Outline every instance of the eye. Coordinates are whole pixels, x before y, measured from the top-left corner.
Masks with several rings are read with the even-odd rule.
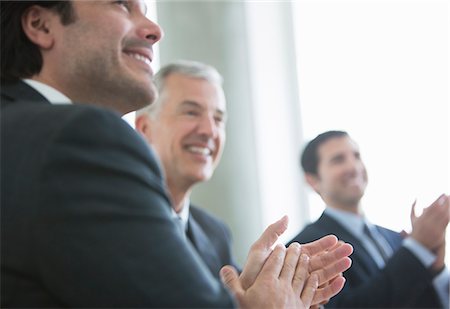
[[[197,111],[193,110],[188,110],[184,113],[187,115],[192,116],[198,116],[201,114]]]
[[[216,123],[216,124],[221,125],[223,125],[225,121],[224,117],[222,116],[215,116],[214,119]]]
[[[131,6],[130,1],[126,0],[117,0],[119,1],[114,1],[114,4],[116,4],[122,7],[122,9],[126,11],[126,12],[130,12],[131,8]]]

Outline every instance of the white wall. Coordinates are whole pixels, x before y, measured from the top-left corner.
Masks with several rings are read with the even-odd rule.
[[[222,161],[211,182],[196,187],[192,200],[223,218],[232,228],[238,260],[243,261],[250,245],[268,223],[286,213],[290,215],[291,225],[282,241],[294,235],[308,219],[314,219],[322,209],[321,201],[304,186],[298,165],[298,156],[304,141],[327,129],[345,129],[358,141],[369,172],[370,182],[365,201],[366,212],[373,221],[395,229],[408,228],[409,207],[416,197],[420,206],[426,205],[440,193],[450,191],[448,77],[448,1],[369,0],[347,1],[301,0],[290,1],[157,1],[158,19],[166,34],[160,45],[161,64],[182,58],[203,61],[216,67],[224,75],[229,114],[227,145]]]
[[[307,140],[326,130],[341,129],[348,131],[360,145],[362,156],[369,171],[369,185],[364,201],[364,207],[369,218],[373,221],[396,230],[410,230],[409,213],[412,202],[417,198],[418,206],[427,206],[442,193],[450,194],[450,132],[448,59],[449,55],[449,2],[428,0],[416,1],[393,0],[387,1],[330,1],[298,1],[295,12],[300,96],[304,133]],[[322,202],[310,191],[311,212],[314,218],[322,209]]]

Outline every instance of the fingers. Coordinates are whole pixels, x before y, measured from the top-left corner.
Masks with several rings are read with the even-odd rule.
[[[309,276],[309,263],[310,259],[308,255],[305,254],[301,254],[299,261],[298,259],[297,268],[295,274],[292,280],[292,287],[296,295],[301,295],[301,293]]]
[[[444,204],[449,202],[449,196],[447,196],[444,194],[443,194],[432,204],[436,204],[435,203],[440,206],[443,206]]]
[[[326,282],[340,274],[349,269],[352,263],[351,259],[348,257],[344,257],[335,263],[331,265],[329,265],[321,269],[315,271],[319,278],[319,284],[322,284]]]
[[[283,267],[282,268],[280,275],[280,280],[285,280],[289,282],[293,281],[294,276],[296,272],[297,265],[300,261],[299,262],[300,250],[300,244],[295,242],[289,246],[289,247],[286,252],[286,255]],[[306,270],[304,271],[308,272],[308,265],[306,265]]]
[[[281,219],[268,226],[259,239],[253,244],[252,249],[269,250],[278,239],[280,235],[282,235],[286,230],[288,226],[288,217],[284,215]]]
[[[424,217],[424,220],[427,220],[436,227],[438,225],[441,229],[446,227],[448,224],[450,215],[449,208],[450,204],[449,197],[443,194],[428,207],[424,209],[423,214],[419,217]]]
[[[335,278],[322,288],[317,289],[312,302],[312,305],[316,305],[321,304],[328,302],[329,299],[334,296],[341,291],[344,286],[345,282],[346,281],[344,277],[340,275]]]
[[[272,251],[271,247],[275,244],[281,234],[287,229],[288,223],[288,217],[284,216],[279,220],[272,224],[265,230],[261,236],[252,246],[249,253],[247,260],[240,277],[241,283],[244,289],[245,289],[252,285],[263,266],[266,260]]]
[[[277,278],[279,277],[284,264],[286,253],[286,249],[284,245],[280,244],[277,244],[272,253],[267,260],[262,269],[259,275],[261,277],[273,278]]]
[[[237,271],[236,270],[233,266],[228,265],[221,268],[220,273],[220,277],[223,284],[235,295],[242,294],[244,291],[240,283]]]
[[[450,203],[449,196],[442,194],[429,206],[424,209],[421,215],[416,217],[414,221],[412,221],[412,231],[410,236],[427,248],[437,254],[438,258],[433,265],[433,267],[443,264],[441,257],[444,258],[444,255],[440,254],[439,248],[445,243],[445,239],[446,229],[450,220]]]
[[[412,223],[417,219],[416,212],[416,208],[417,198],[413,203],[411,209],[410,215],[410,219]]]
[[[327,235],[315,241],[306,244],[302,244],[302,252],[308,254],[309,256],[313,256],[330,249],[338,243],[338,240],[336,236],[332,235]]]
[[[318,281],[318,276],[315,274],[311,274],[308,279],[306,283],[305,287],[302,292],[300,297],[302,301],[306,308],[310,307],[314,299],[319,284]]]
[[[319,284],[323,284],[346,270],[351,266],[351,259],[347,257],[353,252],[353,247],[349,244],[343,243],[332,250],[328,252],[312,257],[310,263],[310,271],[318,273],[319,279]]]

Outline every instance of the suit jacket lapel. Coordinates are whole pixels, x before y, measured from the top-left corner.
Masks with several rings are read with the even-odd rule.
[[[219,276],[218,270],[220,270],[221,266],[220,260],[216,253],[212,244],[210,240],[205,233],[199,224],[198,224],[191,214],[188,221],[188,228],[187,235],[190,240],[200,256],[215,277]]]
[[[373,259],[370,254],[365,248],[361,242],[361,241],[335,220],[326,214],[324,212],[317,222],[322,226],[325,227],[329,234],[334,234],[339,235],[339,239],[349,243],[354,247],[354,251],[351,257],[353,259],[360,259],[360,265],[366,269],[369,273],[374,274],[379,273],[379,267]]]

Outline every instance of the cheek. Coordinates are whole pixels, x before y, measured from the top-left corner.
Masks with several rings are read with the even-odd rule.
[[[217,148],[219,149],[219,153],[221,153],[223,151],[225,144],[225,136],[219,136],[219,137],[216,142]]]

